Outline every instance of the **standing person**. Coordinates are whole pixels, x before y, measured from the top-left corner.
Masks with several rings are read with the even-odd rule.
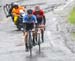
[[[24,39],[26,47],[26,51],[28,51],[28,46],[27,42],[28,36],[28,32],[29,30],[33,30],[36,31],[34,29],[36,25],[37,21],[36,17],[37,16],[33,15],[33,10],[29,9],[28,11],[27,9],[27,16],[26,14],[23,18],[24,30],[24,34],[25,38]]]
[[[44,42],[44,32],[46,21],[45,17],[44,12],[40,7],[38,4],[36,7],[35,5],[35,8],[33,12],[34,16],[35,15],[37,19],[37,26],[40,27],[41,27],[41,34],[42,42]]]

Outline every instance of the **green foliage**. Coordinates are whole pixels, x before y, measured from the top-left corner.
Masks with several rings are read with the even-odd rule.
[[[70,13],[70,14],[68,18],[68,22],[71,24],[75,24],[75,6]]]

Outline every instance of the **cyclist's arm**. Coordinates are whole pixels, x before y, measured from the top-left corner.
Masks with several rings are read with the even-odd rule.
[[[16,11],[13,7],[12,11],[12,15],[15,16],[20,16],[18,12],[17,14]]]
[[[26,16],[27,15],[23,16],[23,26],[24,30],[26,27],[26,19],[27,21]]]
[[[41,15],[43,19],[43,23],[45,26],[46,22],[46,20],[43,9],[41,12]]]
[[[12,9],[12,14],[13,16],[17,14],[15,14],[15,9]]]
[[[43,16],[44,24],[45,25],[46,24],[46,20],[45,16]]]
[[[37,19],[35,15],[34,18],[34,22],[37,23]]]
[[[35,24],[34,25],[36,29],[37,27],[37,19],[35,15],[34,14],[34,20]]]
[[[19,8],[23,10],[25,13],[25,8],[23,6],[19,6]]]

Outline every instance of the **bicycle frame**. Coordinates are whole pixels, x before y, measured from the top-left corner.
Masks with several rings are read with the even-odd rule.
[[[31,30],[29,30],[28,33],[28,41],[27,41],[29,46],[30,56],[31,58],[32,56],[32,50],[33,44],[32,37],[32,33],[33,31]],[[41,39],[40,40],[41,31],[39,27],[37,34],[37,41],[39,48],[39,55],[41,51],[41,45],[40,47],[41,41],[40,43]],[[36,30],[34,31],[35,32],[36,32]]]

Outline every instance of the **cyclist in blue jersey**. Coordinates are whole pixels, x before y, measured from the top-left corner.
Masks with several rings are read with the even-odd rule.
[[[23,18],[24,30],[25,39],[23,40],[25,40],[26,50],[27,52],[28,50],[27,40],[28,34],[29,29],[30,30],[35,31],[34,29],[36,26],[37,20],[35,15],[33,15],[33,10],[29,9],[28,11],[27,9],[27,16],[26,14]]]

